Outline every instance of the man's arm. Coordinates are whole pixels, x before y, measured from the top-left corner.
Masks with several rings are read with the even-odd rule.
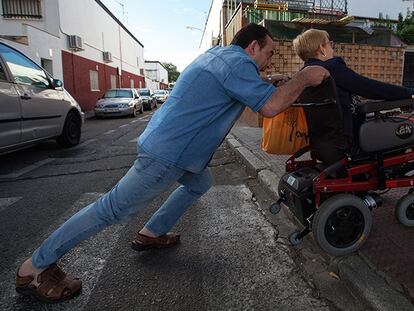
[[[308,66],[303,69],[287,82],[281,86],[277,87],[275,91],[259,112],[265,117],[272,117],[280,113],[289,107],[296,100],[306,87],[312,86],[316,86],[322,83],[325,79],[329,77],[329,72],[321,66]]]

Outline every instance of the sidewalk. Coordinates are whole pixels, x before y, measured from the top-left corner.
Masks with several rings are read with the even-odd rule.
[[[414,259],[414,228],[404,228],[394,217],[394,206],[401,195],[407,193],[407,189],[391,191],[384,195],[384,204],[379,208],[373,211],[373,227],[371,233],[363,247],[354,255],[337,258],[330,258],[331,263],[335,263],[341,279],[349,283],[350,287],[375,310],[414,310]],[[287,156],[281,156],[268,154],[260,149],[261,133],[261,128],[235,126],[227,137],[226,141],[242,161],[251,175],[257,176],[261,184],[277,198],[277,186],[279,179],[284,172]],[[312,239],[310,234],[307,238]]]

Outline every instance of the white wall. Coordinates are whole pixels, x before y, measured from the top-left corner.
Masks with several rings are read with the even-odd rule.
[[[212,0],[212,2],[207,19],[202,38],[200,43],[199,50],[201,54],[212,46],[212,38],[221,36],[221,33],[224,27],[221,24],[221,16],[222,12],[223,0]]]
[[[139,69],[143,68],[143,47],[137,42],[113,19],[93,0],[59,0],[59,4],[61,15],[61,29],[64,34],[69,35],[76,35],[81,36],[86,50],[77,52],[77,55],[103,63],[102,52],[106,51],[111,52],[112,56],[113,62],[108,64],[112,67],[119,67],[125,70],[138,75],[141,73]],[[119,43],[121,37],[121,45]]]
[[[155,62],[145,62],[145,68],[147,77],[154,80],[167,84],[168,84],[168,71],[158,62],[153,61]]]
[[[0,35],[23,36],[27,36],[27,29],[26,25],[30,25],[46,32],[54,36],[60,36],[59,27],[59,20],[58,1],[54,0],[41,0],[41,11],[42,19],[7,19],[2,17],[3,11],[2,5],[0,5]]]
[[[154,90],[159,89],[159,83],[154,80],[150,79],[147,77],[145,77],[146,88],[148,88]]]
[[[7,19],[0,17],[0,35],[17,36],[27,37],[28,45],[11,42],[10,43],[33,59],[40,65],[41,58],[52,60],[54,78],[63,79],[61,50],[69,51],[67,35],[79,35],[83,40],[83,51],[74,52],[79,56],[98,62],[104,63],[102,52],[106,51],[111,52],[113,62],[107,64],[114,68],[118,67],[135,74],[140,75],[140,69],[144,69],[144,48],[135,40],[98,4],[93,0],[41,0],[42,20],[14,19]]]

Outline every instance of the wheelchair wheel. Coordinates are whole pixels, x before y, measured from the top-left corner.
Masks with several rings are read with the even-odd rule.
[[[281,208],[280,203],[276,202],[274,203],[272,203],[269,207],[270,214],[271,213],[275,215],[278,214],[281,210]]]
[[[395,212],[396,217],[400,223],[407,227],[414,227],[414,194],[408,194],[400,198],[396,205]]]
[[[370,211],[362,199],[354,195],[348,194],[339,194],[331,197],[324,201],[316,212],[312,224],[312,229],[314,238],[319,246],[328,253],[335,256],[340,256],[349,254],[360,248],[368,236],[370,232],[372,224],[372,216]]]
[[[299,245],[303,240],[304,239],[300,237],[300,231],[297,231],[297,230],[293,232],[289,237],[289,241],[293,247],[294,246]]]

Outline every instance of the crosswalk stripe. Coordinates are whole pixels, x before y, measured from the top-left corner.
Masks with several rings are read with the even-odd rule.
[[[7,174],[0,175],[0,181],[4,181],[6,180],[13,179],[17,178],[34,170],[44,165],[54,161],[56,159],[49,158],[44,160],[43,160],[35,163],[19,170],[15,172]]]
[[[118,127],[121,128],[129,126],[129,124],[125,124],[120,126]]]
[[[136,143],[137,142],[137,138],[135,138],[129,141],[131,143]]]
[[[15,203],[21,199],[23,198],[21,197],[9,197],[7,198],[0,198],[0,212],[4,211],[8,207]]]
[[[106,132],[105,131],[104,135],[108,135],[116,131],[114,130],[110,130]]]
[[[58,310],[81,310],[85,307],[94,288],[98,281],[106,262],[106,259],[110,254],[122,230],[126,224],[113,225],[102,231],[93,237],[85,241],[71,251],[61,260],[60,264],[64,270],[73,275],[82,277],[83,285],[82,295],[59,306]],[[18,267],[17,265],[24,261],[26,257],[30,255],[33,249],[26,251],[26,256],[16,260],[16,266],[11,268],[0,282],[0,302],[3,310],[17,310],[21,304],[18,299],[18,295],[14,289],[15,272]],[[79,210],[98,199],[103,194],[99,193],[84,193],[71,207],[71,208],[52,224],[46,232],[52,233],[61,223]],[[55,310],[55,308],[49,309],[46,310]]]

